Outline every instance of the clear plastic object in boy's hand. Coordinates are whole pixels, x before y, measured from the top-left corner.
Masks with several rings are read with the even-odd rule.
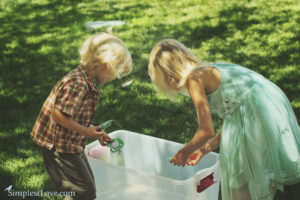
[[[122,141],[120,138],[116,138],[112,140],[113,141],[108,144],[107,143],[107,147],[109,147],[111,152],[113,153],[118,152],[120,152],[122,148],[124,145],[123,139]]]
[[[106,129],[110,127],[113,121],[114,120],[109,120],[107,121],[106,121],[100,124],[99,126],[100,126],[102,130],[106,131]]]
[[[111,140],[113,141],[109,143],[108,142],[107,147],[109,147],[111,152],[115,153],[116,152],[120,152],[123,146],[124,146],[124,142],[120,138],[116,138]],[[106,131],[107,128],[110,127],[113,121],[114,120],[110,120],[106,121],[99,125],[100,126],[102,130]]]

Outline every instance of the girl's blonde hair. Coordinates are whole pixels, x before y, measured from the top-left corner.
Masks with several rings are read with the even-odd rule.
[[[84,68],[85,66],[88,70],[92,70],[99,65],[99,63],[103,64],[106,63],[108,68],[113,72],[115,77],[118,78],[128,75],[132,70],[132,61],[131,56],[125,44],[120,39],[115,36],[111,34],[105,33],[97,33],[86,40],[83,44],[79,51],[80,55],[80,63]]]
[[[197,57],[188,50],[189,49],[179,42],[173,39],[165,39],[158,43],[152,50],[150,54],[150,59],[148,67],[148,72],[151,79],[154,84],[159,91],[163,93],[168,97],[172,99],[176,95],[183,90],[184,90],[183,86],[185,86],[186,78],[195,67],[202,65],[204,66],[206,64],[200,62]]]

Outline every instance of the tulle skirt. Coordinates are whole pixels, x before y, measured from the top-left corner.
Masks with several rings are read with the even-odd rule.
[[[244,193],[249,191],[252,200],[267,199],[273,199],[277,190],[283,190],[283,185],[288,184],[294,184],[300,182],[300,131],[298,123],[289,101],[283,92],[277,86],[266,79],[262,78],[238,100],[240,105],[236,110],[226,116],[223,124],[220,148],[221,182],[222,200],[243,199]]]

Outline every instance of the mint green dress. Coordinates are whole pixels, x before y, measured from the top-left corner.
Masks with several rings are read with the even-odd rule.
[[[283,185],[288,184],[294,184],[300,182],[300,129],[296,118],[288,99],[281,89],[261,75],[244,67],[238,65],[226,63],[216,63],[211,66],[218,68],[221,74],[221,83],[217,90],[207,96],[211,112],[216,113],[224,120],[222,128],[222,132],[220,146],[221,191],[223,200],[229,200],[233,199],[232,191],[240,188],[246,184],[248,187],[252,200],[269,199],[273,199],[277,190],[283,190]]]

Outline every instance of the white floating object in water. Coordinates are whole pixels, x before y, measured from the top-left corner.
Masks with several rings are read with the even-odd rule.
[[[110,26],[120,26],[125,24],[125,22],[123,21],[114,20],[112,21],[98,21],[88,22],[86,23],[86,27],[90,29],[96,29],[101,27]]]
[[[130,80],[122,84],[122,87],[126,87],[132,84],[133,82],[133,80]]]

